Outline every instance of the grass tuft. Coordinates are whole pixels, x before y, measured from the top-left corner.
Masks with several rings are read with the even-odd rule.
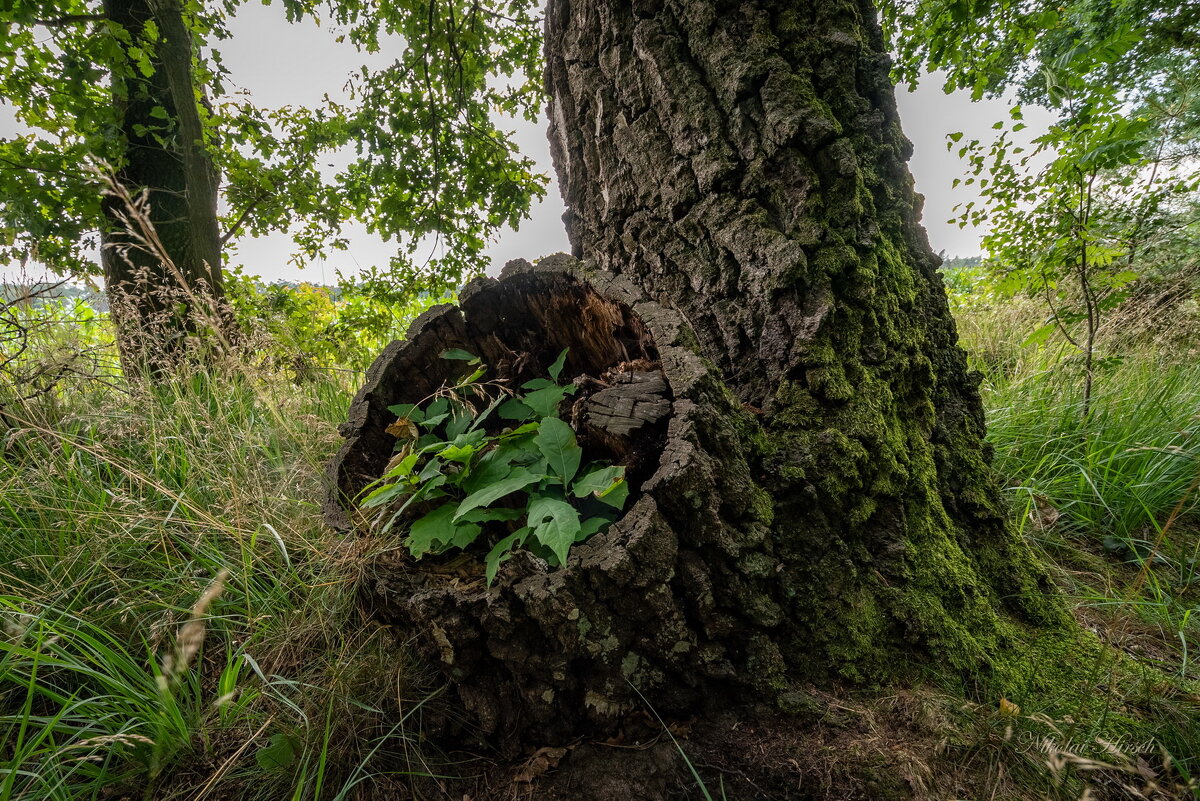
[[[316,500],[351,388],[334,380],[300,385],[237,371],[223,375],[196,373],[164,385],[121,391],[93,382],[5,404],[0,448],[0,677],[0,798],[78,799],[123,796],[153,798],[335,798],[347,786],[362,788],[405,769],[403,755],[413,750],[403,725],[410,701],[406,665],[391,637],[361,619],[353,595],[362,544],[338,539],[323,528]]]

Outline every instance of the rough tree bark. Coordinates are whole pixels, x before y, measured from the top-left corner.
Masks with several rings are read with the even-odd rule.
[[[107,194],[102,205],[108,223],[102,234],[102,263],[116,323],[123,364],[129,370],[156,372],[169,367],[182,351],[187,336],[204,330],[224,337],[229,331],[221,270],[221,247],[217,214],[219,175],[205,147],[192,65],[193,43],[178,0],[105,0],[105,15],[128,30],[134,45],[152,42],[150,64],[154,71],[147,77],[133,58],[124,74],[114,77],[114,100],[120,111],[126,155],[114,178],[121,189]],[[146,37],[148,23],[157,27],[157,37]],[[145,189],[145,206],[133,208]]]
[[[547,10],[547,79],[551,97],[551,139],[574,255],[511,267],[503,279],[469,286],[458,309],[435,309],[377,361],[343,431],[349,438],[332,469],[331,522],[347,528],[351,519],[336,499],[353,497],[381,468],[391,450],[386,405],[413,400],[446,377],[437,355],[444,347],[470,347],[502,371],[525,353],[544,366],[564,344],[589,354],[569,367],[593,375],[625,359],[660,362],[672,405],[656,463],[647,468],[626,517],[575,550],[565,568],[553,572],[527,558],[506,564],[495,587],[437,576],[418,562],[379,566],[363,590],[378,615],[404,626],[445,673],[486,740],[508,746],[560,744],[579,734],[609,731],[648,697],[662,715],[690,716],[750,702],[792,712],[805,706],[805,684],[877,685],[937,674],[986,675],[996,688],[1019,679],[1024,663],[1010,651],[1031,628],[1065,625],[1064,614],[1034,557],[1008,525],[989,466],[977,379],[969,374],[919,215],[881,35],[869,0],[677,0],[619,3],[602,0],[551,0]],[[614,353],[580,343],[607,339]]]
[[[755,464],[755,480],[771,499],[771,551],[781,567],[774,576],[795,630],[782,639],[783,661],[805,673],[873,680],[895,676],[897,662],[921,653],[962,669],[977,667],[998,648],[1006,611],[1035,619],[1058,618],[1033,560],[1009,529],[989,470],[977,378],[969,375],[928,239],[919,224],[920,201],[905,163],[912,150],[900,129],[884,46],[871,0],[629,3],[558,0],[546,12],[552,150],[568,210],[566,220],[575,255],[636,284],[651,297],[680,311],[696,334],[698,349],[746,408],[758,410],[756,431],[740,438]]]

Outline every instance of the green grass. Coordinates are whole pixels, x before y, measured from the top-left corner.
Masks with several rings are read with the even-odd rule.
[[[1174,512],[1180,525],[1194,520],[1200,499],[1193,486],[1200,471],[1200,366],[1159,361],[1141,353],[1098,379],[1091,409],[1085,414],[1077,379],[1059,363],[1027,374],[993,381],[984,390],[989,413],[989,437],[996,447],[996,467],[1009,481],[1026,518],[1051,509],[1060,515],[1058,526],[1146,554]],[[1178,557],[1195,560],[1195,550],[1180,553]]]
[[[150,390],[67,378],[33,401],[12,401],[13,387],[0,390],[4,424],[0,426],[0,799],[337,799],[388,794],[429,769],[423,762],[417,719],[430,682],[389,633],[364,620],[355,602],[355,580],[373,542],[336,538],[320,522],[321,478],[358,375],[344,372],[299,385],[280,374],[241,368],[214,375],[198,373]],[[1197,769],[1191,752],[1200,752],[1200,710],[1194,702],[1200,644],[1200,494],[1200,365],[1145,348],[1105,367],[1089,414],[1083,415],[1076,361],[1063,352],[1021,344],[1034,306],[978,304],[960,315],[960,328],[980,370],[998,468],[1008,488],[1018,526],[1058,565],[1056,573],[1082,619],[1141,680],[1145,692],[1115,702],[1154,707],[1148,719],[1164,722],[1156,739],[1173,753],[1175,774]],[[1078,781],[1051,792],[1043,753],[1013,747],[1012,731],[1045,732],[1048,723],[1027,713],[1012,721],[984,706],[971,709],[967,723],[945,723],[964,772],[1005,771],[1027,774],[1025,797],[1078,797]],[[70,336],[54,329],[56,353],[70,351]],[[1088,721],[1088,731],[1105,731],[1105,721]]]
[[[987,370],[983,390],[996,468],[1008,486],[1017,525],[1064,569],[1064,586],[1080,606],[1127,628],[1132,620],[1153,630],[1153,636],[1166,645],[1153,661],[1180,676],[1200,678],[1195,661],[1200,645],[1200,364],[1146,348],[1112,362],[1097,378],[1090,408],[1085,413],[1077,362],[1057,351],[1015,346],[1024,352],[1007,363],[1022,365],[1018,371]]]
[[[219,379],[200,373],[170,385],[128,394],[90,385],[4,408],[10,429],[0,433],[0,587],[0,783],[0,798],[99,798],[117,789],[145,797],[335,798],[344,786],[373,777],[373,766],[407,747],[401,721],[408,707],[405,663],[392,639],[359,618],[353,596],[358,544],[332,537],[322,526],[317,502],[322,470],[337,443],[335,427],[344,415],[350,388],[334,381],[297,386],[235,373]],[[221,576],[226,576],[206,609],[192,609]]]

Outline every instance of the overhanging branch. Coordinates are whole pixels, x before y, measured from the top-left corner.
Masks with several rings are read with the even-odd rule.
[[[52,18],[33,20],[33,24],[48,27],[61,27],[73,24],[79,23],[101,21],[108,19],[107,15],[102,13],[95,14],[70,14]]]

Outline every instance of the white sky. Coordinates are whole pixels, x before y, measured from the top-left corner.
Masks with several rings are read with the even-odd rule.
[[[392,60],[386,52],[367,58],[348,44],[337,45],[334,30],[319,27],[310,20],[289,26],[280,7],[250,2],[243,6],[232,26],[234,39],[221,44],[223,59],[238,87],[249,91],[257,103],[271,107],[316,103],[327,93],[336,99],[344,98],[342,87],[349,72],[365,63],[375,65]],[[945,149],[946,133],[963,130],[966,139],[990,140],[992,122],[1008,117],[1004,102],[991,100],[972,103],[967,93],[943,94],[940,81],[931,76],[914,92],[897,89],[902,124],[916,151],[910,164],[918,190],[926,196],[924,221],[934,250],[944,250],[950,255],[977,255],[982,231],[947,224],[955,205],[978,198],[971,187],[951,188],[952,180],[963,175],[964,164]],[[553,176],[544,123],[532,124],[512,119],[508,124],[519,147],[552,179],[545,200],[533,208],[519,230],[505,230],[488,250],[495,271],[511,258],[534,258],[569,248],[561,220],[563,208]],[[331,283],[338,269],[347,274],[373,264],[385,265],[394,248],[360,229],[350,234],[350,249],[302,271],[287,262],[292,246],[285,235],[242,240],[230,260],[267,280],[284,279]],[[9,109],[0,105],[0,137],[14,132]],[[1028,133],[1044,130],[1045,120],[1032,119],[1027,113]]]

